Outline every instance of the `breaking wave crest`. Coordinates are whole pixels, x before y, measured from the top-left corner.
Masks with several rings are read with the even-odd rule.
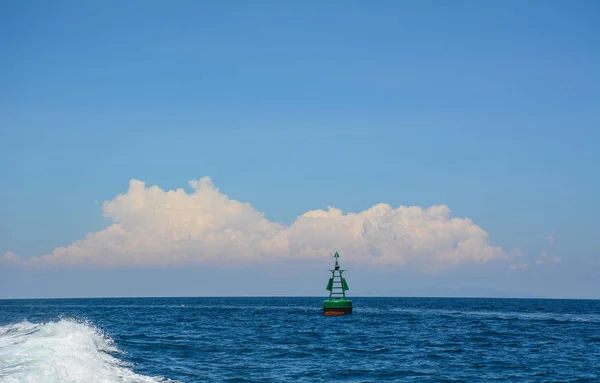
[[[69,319],[62,319],[58,321],[35,324],[26,321],[0,327],[0,382],[6,383],[27,382],[63,382],[67,383],[116,382],[144,383],[149,382],[166,382],[170,380],[159,377],[153,377],[137,374],[130,369],[130,364],[119,359],[114,355],[121,353],[115,346],[113,340],[89,322]]]

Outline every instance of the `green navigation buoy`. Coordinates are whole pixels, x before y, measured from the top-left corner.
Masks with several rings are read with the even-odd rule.
[[[339,255],[337,251],[334,256],[335,260],[335,266],[333,270],[328,270],[332,272],[332,276],[329,280],[326,289],[329,290],[329,298],[323,301],[323,312],[324,316],[334,316],[347,315],[352,313],[352,301],[347,299],[346,296],[345,291],[349,290],[346,280],[342,275],[345,270],[340,269],[338,262]]]

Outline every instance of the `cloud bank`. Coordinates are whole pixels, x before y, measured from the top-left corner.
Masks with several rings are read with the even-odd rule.
[[[345,261],[370,266],[413,266],[425,271],[438,271],[447,267],[512,258],[502,247],[490,245],[487,233],[467,218],[452,218],[448,206],[440,205],[426,208],[401,206],[395,209],[386,204],[379,204],[359,213],[345,213],[335,208],[310,211],[298,217],[292,225],[285,225],[270,221],[249,204],[231,199],[216,188],[209,176],[188,183],[194,191],[188,194],[182,189],[165,191],[156,186],[147,187],[143,181],[131,180],[128,191],[103,204],[104,216],[114,221],[108,228],[88,235],[66,247],[58,247],[51,254],[23,259],[12,253],[5,253],[0,261],[15,264],[50,266],[87,265],[111,267],[133,265],[237,264],[267,262],[279,259],[329,259],[334,251],[340,251]]]

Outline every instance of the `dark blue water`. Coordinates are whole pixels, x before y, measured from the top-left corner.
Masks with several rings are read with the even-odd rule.
[[[159,381],[203,382],[600,382],[600,301],[548,300],[385,298],[353,298],[355,310],[353,315],[344,317],[323,317],[320,310],[321,298],[134,298],[120,299],[8,300],[0,303],[0,382],[73,382],[116,381],[146,382]]]

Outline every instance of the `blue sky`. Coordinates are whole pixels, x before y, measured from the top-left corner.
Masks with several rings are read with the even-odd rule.
[[[424,293],[428,287],[444,291],[451,285],[462,295],[487,289],[540,296],[598,297],[600,282],[599,224],[600,160],[600,6],[596,1],[318,2],[258,2],[132,1],[126,2],[23,1],[6,4],[0,18],[0,146],[0,256],[9,251],[24,259],[41,256],[105,228],[112,222],[103,216],[101,203],[126,192],[132,177],[167,190],[187,187],[187,181],[210,175],[217,188],[235,200],[249,203],[271,221],[291,225],[304,212],[333,206],[345,212],[360,212],[379,203],[413,206],[447,205],[455,217],[468,218],[488,233],[491,244],[521,250],[526,270],[466,267],[434,277],[402,270],[403,286],[392,276],[381,286],[373,287],[381,277],[376,270],[356,288],[365,294]],[[111,281],[122,269],[31,271],[0,263],[0,296],[66,295],[86,272]],[[133,295],[132,281],[108,292],[98,282],[80,294]],[[187,290],[183,285],[178,291],[156,290],[154,294],[219,295],[208,286]],[[535,266],[541,252],[560,257],[561,262]],[[255,290],[266,295],[277,280],[273,276]],[[289,294],[313,293],[301,284],[306,271]],[[176,268],[163,271],[176,281],[185,272]],[[134,281],[158,271],[139,268]],[[267,265],[258,272],[274,276]],[[42,287],[36,273],[46,275]],[[199,275],[211,274],[200,266]]]

